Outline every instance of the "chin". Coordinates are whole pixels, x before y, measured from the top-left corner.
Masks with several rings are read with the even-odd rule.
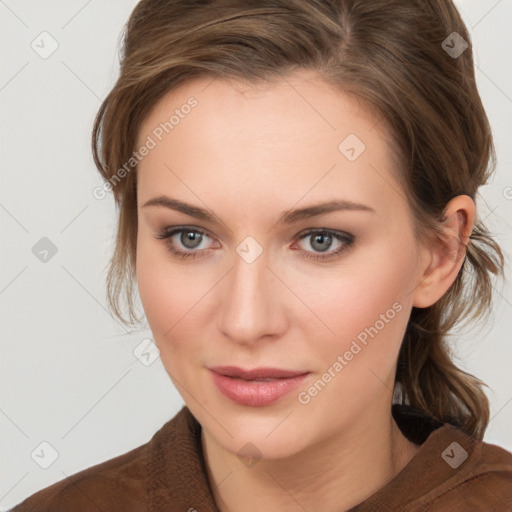
[[[294,407],[275,409],[269,407],[257,408],[234,406],[227,409],[219,407],[214,408],[223,419],[220,425],[202,409],[196,412],[192,405],[191,411],[211,437],[225,449],[240,457],[272,460],[283,459],[294,455],[305,449],[314,442],[315,435],[313,425],[298,416],[294,419]]]

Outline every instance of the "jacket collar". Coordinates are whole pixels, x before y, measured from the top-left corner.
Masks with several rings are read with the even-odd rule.
[[[173,419],[166,423],[153,437],[149,445],[148,476],[149,512],[169,512],[180,510],[187,512],[219,512],[208,481],[201,443],[201,426],[185,405]],[[441,457],[444,451],[455,442],[470,454],[474,451],[480,449],[482,444],[448,423],[442,423],[405,404],[395,404],[392,408],[392,414],[400,429],[409,440],[421,445],[420,449],[407,465],[386,485],[363,502],[353,508],[349,512],[393,511],[424,495],[442,492],[463,478],[462,471],[456,471]],[[462,465],[464,474],[469,473],[480,457],[470,457],[468,463]]]

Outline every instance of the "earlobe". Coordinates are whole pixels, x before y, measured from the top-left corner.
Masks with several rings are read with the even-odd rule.
[[[423,247],[422,266],[419,267],[419,281],[413,293],[413,306],[420,308],[429,307],[438,301],[446,292],[456,279],[465,258],[467,245],[470,241],[469,237],[473,228],[476,210],[474,202],[469,196],[461,195],[451,200],[446,207],[444,217],[440,224],[442,232],[441,239],[427,247]]]

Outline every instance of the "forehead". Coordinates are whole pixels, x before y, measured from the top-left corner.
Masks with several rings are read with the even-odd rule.
[[[150,137],[155,144],[147,156],[142,159],[137,170],[139,194],[145,200],[152,194],[180,191],[189,199],[193,199],[192,190],[202,197],[217,197],[224,205],[226,196],[247,198],[244,208],[250,208],[250,200],[260,206],[271,203],[277,196],[294,203],[307,195],[310,202],[340,197],[359,202],[395,200],[400,196],[399,184],[393,179],[397,168],[389,145],[390,135],[381,119],[363,102],[340,91],[314,74],[305,72],[270,82],[260,84],[211,77],[192,80],[167,93],[154,107],[141,126],[137,144],[138,148]]]
[[[288,135],[280,143],[286,142],[292,135],[309,137],[322,136],[324,132],[338,132],[339,137],[348,129],[364,138],[365,131],[373,131],[382,121],[381,116],[367,103],[327,83],[316,73],[304,70],[270,81],[254,83],[226,78],[203,77],[190,80],[170,91],[155,105],[143,123],[139,132],[139,139],[163,122],[169,121],[174,113],[181,114],[172,121],[172,134],[177,136],[187,128],[182,121],[187,117],[200,118],[205,133],[209,132],[210,138],[214,131],[224,138],[231,136],[234,140],[242,134],[232,128],[244,128],[243,134],[252,135],[255,143],[265,140],[267,143],[273,134]],[[196,104],[192,109],[186,105],[194,99]],[[387,137],[385,130],[380,136]],[[302,123],[295,123],[299,118]],[[178,124],[182,125],[178,131]]]

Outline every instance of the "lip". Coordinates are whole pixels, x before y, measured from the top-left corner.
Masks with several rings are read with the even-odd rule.
[[[208,368],[212,371],[219,374],[230,377],[237,377],[246,380],[251,380],[269,378],[279,379],[299,376],[310,372],[304,371],[295,371],[276,368],[262,367],[249,370],[234,366],[216,366]]]
[[[285,370],[276,368],[266,368],[244,369],[232,366],[219,366],[209,368],[214,383],[222,394],[237,404],[255,407],[268,405],[277,401],[301,385],[310,372]],[[273,379],[271,380],[258,380],[260,379]]]

